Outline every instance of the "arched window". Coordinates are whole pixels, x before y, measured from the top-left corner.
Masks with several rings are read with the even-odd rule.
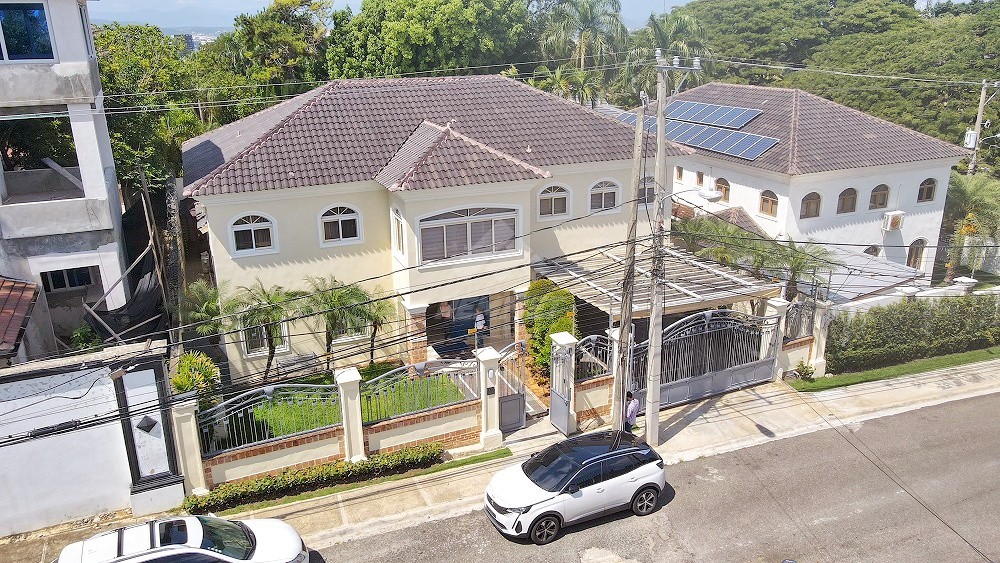
[[[917,202],[926,202],[934,200],[937,182],[934,178],[927,178],[920,184],[918,192]]]
[[[518,250],[517,239],[517,210],[511,208],[475,207],[444,212],[420,219],[419,224],[421,263],[425,264],[440,260],[478,255],[483,255],[507,253]]]
[[[569,190],[560,186],[547,186],[541,193],[539,199],[539,215],[542,217],[549,217],[567,215],[568,213]]]
[[[231,229],[234,255],[242,255],[271,252],[275,250],[274,221],[262,215],[251,214],[242,217],[233,222]]]
[[[720,192],[722,195],[721,202],[729,202],[730,196],[730,183],[724,178],[718,178],[715,182],[715,190]]]
[[[864,251],[864,253],[872,256],[876,256],[876,257],[880,255],[881,250],[880,246],[876,245],[872,245],[867,247]]]
[[[800,218],[809,218],[818,217],[820,213],[821,197],[818,193],[812,192],[803,197],[800,210]]]
[[[320,219],[322,234],[322,243],[327,246],[361,241],[360,215],[355,210],[349,207],[338,206],[327,210],[321,215]]]
[[[652,176],[647,176],[642,178],[639,189],[639,204],[649,205],[655,203],[655,180]]]
[[[869,209],[873,210],[876,209],[883,209],[888,207],[889,187],[884,184],[880,184],[873,189],[871,193]]]
[[[778,200],[776,194],[772,191],[766,190],[760,194],[760,212],[766,215],[774,217],[777,213]]]
[[[924,250],[926,246],[926,241],[923,239],[916,239],[909,247],[906,265],[912,268],[921,269],[922,266]]]
[[[837,214],[854,212],[856,210],[857,202],[857,190],[853,188],[848,188],[841,192],[838,198]]]
[[[607,210],[615,208],[617,204],[617,195],[620,187],[615,182],[609,181],[601,181],[594,185],[590,190],[590,211],[597,211]]]

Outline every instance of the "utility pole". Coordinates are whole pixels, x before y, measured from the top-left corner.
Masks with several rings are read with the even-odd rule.
[[[646,395],[645,399],[646,443],[655,447],[659,445],[659,426],[663,299],[662,281],[663,275],[663,265],[664,223],[670,224],[671,212],[665,209],[670,203],[670,195],[666,189],[667,179],[665,138],[663,134],[665,127],[665,113],[667,92],[666,71],[658,67],[666,66],[666,61],[662,56],[662,51],[657,49],[656,135],[657,139],[654,169],[654,188],[656,207],[654,224],[651,305],[650,311]]]
[[[975,174],[978,162],[978,153],[984,112],[987,101],[987,90],[988,84],[986,80],[983,80],[980,98],[974,132],[974,141],[973,152],[967,172],[970,176]]]
[[[645,118],[645,103],[637,115],[633,154],[633,164],[631,174],[631,194],[629,223],[625,262],[625,273],[623,285],[619,332],[619,355],[617,359],[618,369],[612,385],[612,427],[620,430],[624,428],[624,397],[626,390],[625,379],[631,372],[630,351],[635,269],[636,238],[638,214],[638,203],[644,147],[643,139]]]

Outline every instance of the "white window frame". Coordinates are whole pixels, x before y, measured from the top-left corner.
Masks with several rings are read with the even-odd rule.
[[[560,184],[547,184],[539,193],[538,198],[537,217],[539,221],[550,221],[554,220],[565,219],[572,216],[572,190],[567,186]],[[566,198],[566,211],[563,213],[554,213],[547,215],[542,215],[542,199],[555,199],[561,197]],[[549,189],[558,190],[562,192],[545,193]]]
[[[602,179],[594,183],[588,190],[588,208],[590,213],[619,213],[623,207],[621,183],[614,179],[608,178]],[[615,206],[609,208],[603,207],[604,201],[603,194],[615,193]],[[599,210],[592,207],[592,196],[599,191],[602,195],[602,206]]]
[[[353,206],[344,204],[336,204],[327,207],[317,215],[320,247],[324,248],[360,244],[364,242],[364,232],[361,213]],[[354,219],[356,223],[357,236],[349,238],[343,238],[331,240],[327,240],[325,236],[325,227],[326,223],[339,222],[345,219]],[[325,217],[326,213],[338,209],[347,209],[350,213],[335,216]]]
[[[79,5],[82,28],[84,33],[84,40],[86,44],[86,51],[90,59],[96,59],[96,49],[93,43],[92,28],[88,10],[84,2],[84,4]]]
[[[98,266],[76,266],[78,267],[64,268],[40,272],[40,276],[42,279],[42,286],[45,293],[56,293],[78,291],[85,291],[97,284],[95,280],[94,270]],[[69,270],[76,270],[78,269],[86,269],[90,278],[90,283],[85,285],[70,285],[68,276],[65,274]],[[52,273],[58,273],[62,275],[65,286],[57,289],[52,281]],[[44,290],[46,283],[50,289]]]
[[[370,324],[366,324],[359,332],[354,332],[344,331],[334,337],[332,342],[333,344],[357,341],[362,340],[366,340],[370,338],[371,330]]]
[[[401,259],[405,258],[406,238],[406,233],[405,222],[400,211],[396,206],[390,209],[390,225],[391,231],[390,236],[392,249],[395,256]]]
[[[277,223],[273,217],[267,214],[255,211],[240,213],[228,222],[228,231],[231,255],[235,258],[272,254],[279,253],[277,231]],[[271,238],[271,246],[261,249],[256,248],[241,250],[237,250],[235,236],[236,230],[247,230],[241,226],[236,226],[236,222],[248,216],[258,216],[266,219],[270,222]]]
[[[11,4],[41,4],[44,12],[47,25],[47,29],[52,50],[52,57],[44,59],[11,59],[7,51],[6,42],[5,38],[3,34],[2,26],[0,26],[0,54],[4,57],[0,60],[0,64],[31,64],[35,63],[52,64],[59,61],[55,38],[52,27],[51,11],[48,0],[7,0],[0,3]],[[87,41],[86,36],[83,40]]]
[[[418,217],[415,226],[415,230],[418,249],[418,263],[421,268],[430,268],[440,265],[449,265],[492,260],[498,258],[504,258],[522,255],[521,234],[523,228],[521,208],[517,205],[484,203],[473,207],[467,206],[455,207],[435,211]],[[473,254],[436,259],[425,263],[422,232],[425,227],[444,227],[457,224],[466,224],[487,219],[492,220],[514,218],[514,228],[513,249],[496,252]],[[469,216],[438,220],[423,223],[429,218],[442,214],[461,211],[478,207],[485,208],[495,208],[509,210],[509,212],[477,216]],[[471,238],[470,230],[467,226],[467,236]],[[447,237],[444,244],[447,251]]]
[[[642,197],[642,192],[650,190],[652,191],[652,196],[646,195],[638,204],[648,207],[655,207],[656,201],[656,181],[654,176],[645,176],[640,179],[640,184],[639,188],[640,194]]]
[[[266,344],[261,348],[251,351],[248,347],[249,340],[246,336],[246,332],[254,328],[258,328],[263,329],[263,324],[256,327],[244,328],[240,328],[241,349],[245,358],[266,357],[268,353],[268,348]],[[290,344],[287,320],[281,323],[281,329],[283,344],[275,348],[275,354],[287,352],[290,350]]]

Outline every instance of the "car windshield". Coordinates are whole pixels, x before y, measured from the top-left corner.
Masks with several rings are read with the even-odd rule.
[[[532,457],[523,464],[522,468],[529,479],[535,484],[546,491],[553,492],[561,491],[581,466],[557,445],[553,445]]]
[[[244,526],[238,523],[218,518],[198,516],[198,521],[202,524],[203,532],[202,548],[234,558],[244,560],[249,558],[254,549],[254,541],[252,535]]]

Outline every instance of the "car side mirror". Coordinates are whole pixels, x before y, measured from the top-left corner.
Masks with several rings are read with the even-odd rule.
[[[532,452],[529,457],[533,458],[534,457],[539,454],[537,453],[539,452]]]
[[[576,493],[580,491],[580,487],[578,485],[574,484],[569,484],[566,488],[565,493],[571,495]]]

